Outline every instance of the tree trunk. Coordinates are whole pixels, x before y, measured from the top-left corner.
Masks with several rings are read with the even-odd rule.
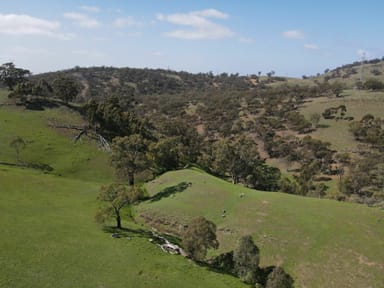
[[[134,172],[130,172],[128,176],[129,180],[128,178],[129,184],[130,186],[134,186]]]
[[[116,211],[116,224],[117,228],[121,229],[122,228],[121,223],[121,217],[119,211]]]

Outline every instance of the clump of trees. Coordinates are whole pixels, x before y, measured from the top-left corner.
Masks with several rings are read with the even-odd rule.
[[[384,137],[383,120],[379,117],[375,117],[370,114],[365,114],[360,121],[355,121],[350,124],[350,131],[354,136],[356,140],[372,145],[375,148],[379,149],[379,151],[384,151]]]
[[[284,271],[282,267],[278,266],[260,267],[260,251],[250,235],[245,235],[239,239],[236,250],[224,253],[210,260],[209,262],[212,267],[229,274],[239,277],[243,282],[254,285],[255,287],[286,288],[293,287],[293,280],[291,276]]]
[[[213,173],[222,177],[229,176],[233,183],[243,183],[249,187],[262,190],[271,191],[276,191],[278,188],[278,183],[281,175],[278,169],[267,165],[264,160],[260,158],[256,143],[248,137],[243,136],[236,139],[223,139],[216,142],[210,148],[208,163],[205,163]]]
[[[67,103],[70,101],[74,100],[81,90],[81,88],[79,84],[76,80],[75,78],[67,76],[59,76],[59,77],[55,79],[52,83],[53,92],[56,96],[62,100]]]

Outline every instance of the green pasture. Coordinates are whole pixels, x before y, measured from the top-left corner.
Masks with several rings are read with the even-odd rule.
[[[158,246],[149,242],[150,230],[130,222],[126,212],[124,216],[122,238],[116,239],[111,238],[111,230],[106,230],[95,223],[94,216],[98,206],[96,198],[100,185],[114,181],[113,170],[110,166],[107,154],[97,149],[96,144],[85,139],[74,145],[72,132],[60,129],[54,129],[48,124],[57,123],[77,125],[82,123],[78,115],[63,108],[40,111],[33,111],[7,106],[1,106],[0,112],[0,225],[2,232],[0,239],[0,287],[90,287],[94,288],[119,287],[206,287],[243,287],[244,285],[236,278],[211,271],[182,257],[164,253]],[[16,166],[16,151],[8,144],[16,136],[22,137],[28,145],[20,154],[22,164],[29,163],[46,164],[54,168],[52,172]]]
[[[29,287],[90,287],[94,288],[111,287],[243,287],[242,283],[236,278],[209,271],[180,256],[166,254],[157,246],[148,241],[148,231],[127,221],[122,224],[128,229],[123,233],[124,237],[113,240],[110,232],[105,232],[94,221],[93,217],[97,207],[96,196],[100,183],[88,182],[45,174],[36,171],[0,165],[0,225],[2,229],[0,240],[0,287],[8,288]]]
[[[193,218],[201,215],[217,224],[220,247],[218,252],[210,252],[214,254],[234,249],[237,241],[242,235],[251,234],[261,250],[261,265],[282,265],[295,279],[296,287],[380,287],[384,280],[384,212],[379,210],[356,204],[338,202],[330,200],[308,198],[279,193],[261,192],[230,184],[200,171],[192,170],[183,170],[167,173],[146,185],[150,195],[163,195],[140,205],[136,210],[137,219],[166,231],[176,233],[182,231],[182,226]],[[185,189],[175,189],[183,182],[191,184]],[[224,218],[222,210],[226,210]],[[173,193],[163,193],[169,191]],[[244,193],[244,197],[239,196]]]
[[[4,106],[0,108],[0,162],[16,164],[16,150],[10,146],[11,141],[16,137],[20,137],[26,142],[26,148],[20,151],[20,163],[47,164],[53,168],[52,174],[85,180],[100,181],[105,181],[113,178],[113,170],[108,163],[108,155],[98,149],[96,144],[84,137],[74,145],[73,139],[79,131],[75,131],[66,129],[53,129],[51,125],[81,125],[82,121],[79,115],[65,108],[48,109],[43,111],[33,111],[22,108]]]
[[[337,107],[341,105],[345,105],[347,109],[346,116],[354,117],[354,121],[360,121],[363,116],[370,113],[376,117],[382,117],[384,109],[384,92],[373,92],[358,90],[345,90],[343,93],[341,98],[329,98],[325,97],[312,99],[303,106],[300,111],[308,120],[312,114],[317,113],[321,115],[325,109],[332,107]],[[354,140],[353,134],[349,132],[349,125],[352,121],[342,120],[328,119],[320,118],[319,126],[325,128],[319,128],[309,135],[315,138],[332,143],[333,148],[339,151],[352,151],[356,149],[358,142]]]

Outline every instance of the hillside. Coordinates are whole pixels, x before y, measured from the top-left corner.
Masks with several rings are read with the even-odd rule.
[[[14,151],[6,144],[13,135],[19,135],[29,140],[28,145],[20,156],[29,161],[43,161],[55,168],[52,172],[47,174],[37,170],[1,165],[0,176],[2,185],[1,202],[1,222],[5,235],[0,242],[2,263],[0,287],[41,287],[42,282],[48,286],[63,287],[78,285],[85,287],[105,286],[124,287],[128,284],[143,287],[156,283],[157,287],[191,287],[204,283],[204,287],[240,287],[241,283],[235,278],[207,271],[177,256],[165,255],[159,248],[148,242],[142,227],[124,221],[124,226],[131,228],[125,233],[133,239],[111,239],[110,234],[104,232],[94,223],[93,218],[97,205],[95,197],[101,183],[111,180],[112,174],[105,174],[106,159],[102,160],[91,143],[73,144],[70,136],[47,126],[53,116],[78,121],[71,112],[63,110],[29,111],[3,107],[0,111],[2,127],[2,161],[14,162]],[[168,173],[146,185],[151,195],[183,182],[192,182],[191,187],[172,196],[162,198],[158,201],[144,203],[137,207],[136,219],[152,226],[174,232],[195,216],[203,215],[217,224],[220,249],[216,253],[233,249],[238,237],[251,233],[262,252],[262,266],[281,264],[295,279],[297,287],[321,287],[324,282],[329,287],[345,287],[370,285],[375,288],[382,283],[383,261],[382,247],[384,215],[382,211],[359,205],[274,193],[260,192],[233,185],[196,170],[182,170]],[[73,165],[69,159],[90,159],[91,166]],[[47,154],[47,149],[32,148],[34,144],[38,147],[54,146],[52,154]],[[227,209],[226,218],[221,217],[222,209]],[[28,236],[28,246],[24,241]],[[239,197],[241,193],[245,194],[244,198]]]
[[[176,234],[180,233],[185,225],[193,218],[201,215],[216,222],[220,244],[219,253],[236,248],[236,242],[242,235],[251,234],[261,250],[261,266],[281,264],[294,277],[296,287],[380,287],[383,282],[384,262],[383,244],[384,234],[384,211],[355,204],[343,203],[327,200],[306,198],[284,194],[256,191],[233,185],[195,169],[170,172],[147,184],[147,189],[151,195],[164,195],[142,204],[137,209],[136,214],[138,219],[161,230]],[[180,191],[175,188],[179,183],[190,183],[187,189]],[[226,217],[222,216],[222,210],[226,210]],[[164,191],[173,191],[173,193],[164,193]],[[243,192],[245,197],[239,197]]]
[[[0,89],[0,182],[3,188],[0,194],[0,223],[8,236],[0,239],[0,287],[41,287],[41,282],[48,287],[125,287],[133,285],[137,287],[243,287],[239,279],[207,269],[181,257],[168,255],[149,242],[151,227],[178,235],[193,217],[204,216],[218,226],[219,251],[209,251],[209,257],[235,248],[237,239],[250,233],[261,250],[261,266],[282,265],[294,278],[296,287],[356,287],[379,287],[384,280],[383,228],[384,216],[381,209],[319,198],[334,198],[360,202],[373,199],[375,206],[383,200],[380,179],[375,173],[381,171],[381,142],[375,145],[358,140],[350,131],[351,116],[358,121],[369,112],[373,115],[368,124],[380,123],[383,109],[383,91],[348,89],[347,82],[338,96],[332,79],[326,84],[317,82],[321,78],[295,79],[255,75],[249,76],[200,74],[148,69],[119,69],[102,67],[98,68],[81,68],[35,76],[32,81],[53,81],[59,75],[72,75],[84,88],[72,103],[59,98],[59,94],[35,95],[28,84],[17,88],[8,100],[8,93]],[[135,207],[134,211],[136,223],[128,220],[128,211],[124,212],[122,239],[112,239],[109,225],[103,229],[93,221],[97,206],[96,195],[102,185],[116,180],[107,154],[99,149],[95,140],[84,137],[73,143],[79,132],[68,127],[98,131],[127,124],[149,122],[154,144],[168,152],[176,150],[178,154],[158,154],[171,157],[153,164],[158,171],[177,170],[165,174],[146,184],[150,199]],[[369,182],[355,194],[339,190],[340,179],[351,179],[357,162],[373,156],[376,162],[364,163],[373,182]],[[250,174],[240,174],[237,186],[222,179],[237,179],[222,165],[231,154],[223,154],[221,146],[241,152],[237,156]],[[345,106],[344,114],[330,119],[320,118],[316,126],[310,121],[313,114],[322,115],[325,109]],[[345,168],[345,175],[332,168],[341,164],[336,155],[346,150],[355,162]],[[223,178],[218,178],[196,169],[179,169],[187,164],[189,154],[203,169]],[[283,191],[301,196],[260,191],[243,187],[259,185],[273,191],[277,187]],[[19,151],[9,144],[18,136],[26,143]],[[89,113],[110,120],[103,128],[103,118],[93,126]],[[320,163],[322,168],[309,176],[305,173]],[[176,159],[170,168],[159,167],[159,163],[168,163]],[[95,101],[91,106],[81,106],[91,98]],[[280,170],[285,184],[278,183]],[[277,172],[266,164],[281,168]]]
[[[2,236],[0,240],[0,287],[173,287],[194,287],[202,285],[206,287],[241,287],[245,286],[236,278],[207,270],[181,257],[166,254],[157,246],[149,242],[150,231],[129,221],[124,212],[124,225],[127,229],[123,231],[124,238],[112,239],[110,231],[96,224],[94,218],[98,205],[96,197],[101,185],[114,180],[113,172],[110,167],[107,155],[96,148],[96,143],[84,140],[74,145],[72,133],[48,126],[54,120],[69,123],[79,123],[81,117],[65,108],[30,111],[7,105],[0,107],[0,143],[1,147],[0,162],[0,224],[2,228]],[[48,171],[39,168],[15,166],[16,153],[9,145],[14,136],[19,136],[26,140],[26,147],[20,153],[20,158],[23,163],[36,163],[49,165],[54,170]],[[5,99],[6,93],[0,95]]]
[[[182,148],[196,151],[183,152],[167,162],[177,162],[171,167],[157,167],[159,171],[180,168],[189,162],[196,163],[209,172],[229,179],[231,171],[220,166],[220,146],[227,145],[237,151],[244,149],[255,151],[265,175],[260,176],[260,169],[248,167],[247,175],[243,175],[237,180],[246,186],[266,190],[278,190],[295,194],[344,200],[380,206],[384,206],[384,195],[381,188],[384,180],[376,176],[382,174],[384,139],[381,101],[384,89],[383,60],[374,59],[342,66],[315,76],[306,76],[301,79],[288,78],[275,76],[273,71],[266,74],[249,75],[200,73],[196,74],[159,69],[146,69],[99,67],[84,68],[78,67],[68,70],[36,75],[30,78],[31,82],[22,85],[10,95],[18,105],[40,109],[45,105],[66,105],[82,112],[86,124],[110,141],[127,127],[132,127],[129,121],[112,124],[115,111],[120,111],[120,120],[133,114],[139,122],[148,123],[146,131],[152,131],[151,139],[157,138],[161,149],[171,141],[183,141]],[[67,99],[56,84],[68,80],[77,92]],[[266,178],[278,179],[281,174],[282,183],[277,181],[264,184]],[[193,159],[185,159],[185,154],[196,155]],[[275,172],[263,164],[278,168]]]

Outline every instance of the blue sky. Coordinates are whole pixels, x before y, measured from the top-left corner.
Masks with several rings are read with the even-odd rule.
[[[252,74],[260,71],[264,74],[272,70],[278,75],[293,76],[312,75],[325,70],[366,58],[380,58],[384,56],[384,22],[382,14],[384,10],[384,1],[378,0],[357,1],[353,0],[294,1],[286,0],[265,1],[251,0],[226,1],[202,0],[105,0],[94,1],[0,0],[0,63],[12,61],[18,66],[29,69],[34,73],[60,70],[74,67],[105,66],[172,69],[177,71]]]

